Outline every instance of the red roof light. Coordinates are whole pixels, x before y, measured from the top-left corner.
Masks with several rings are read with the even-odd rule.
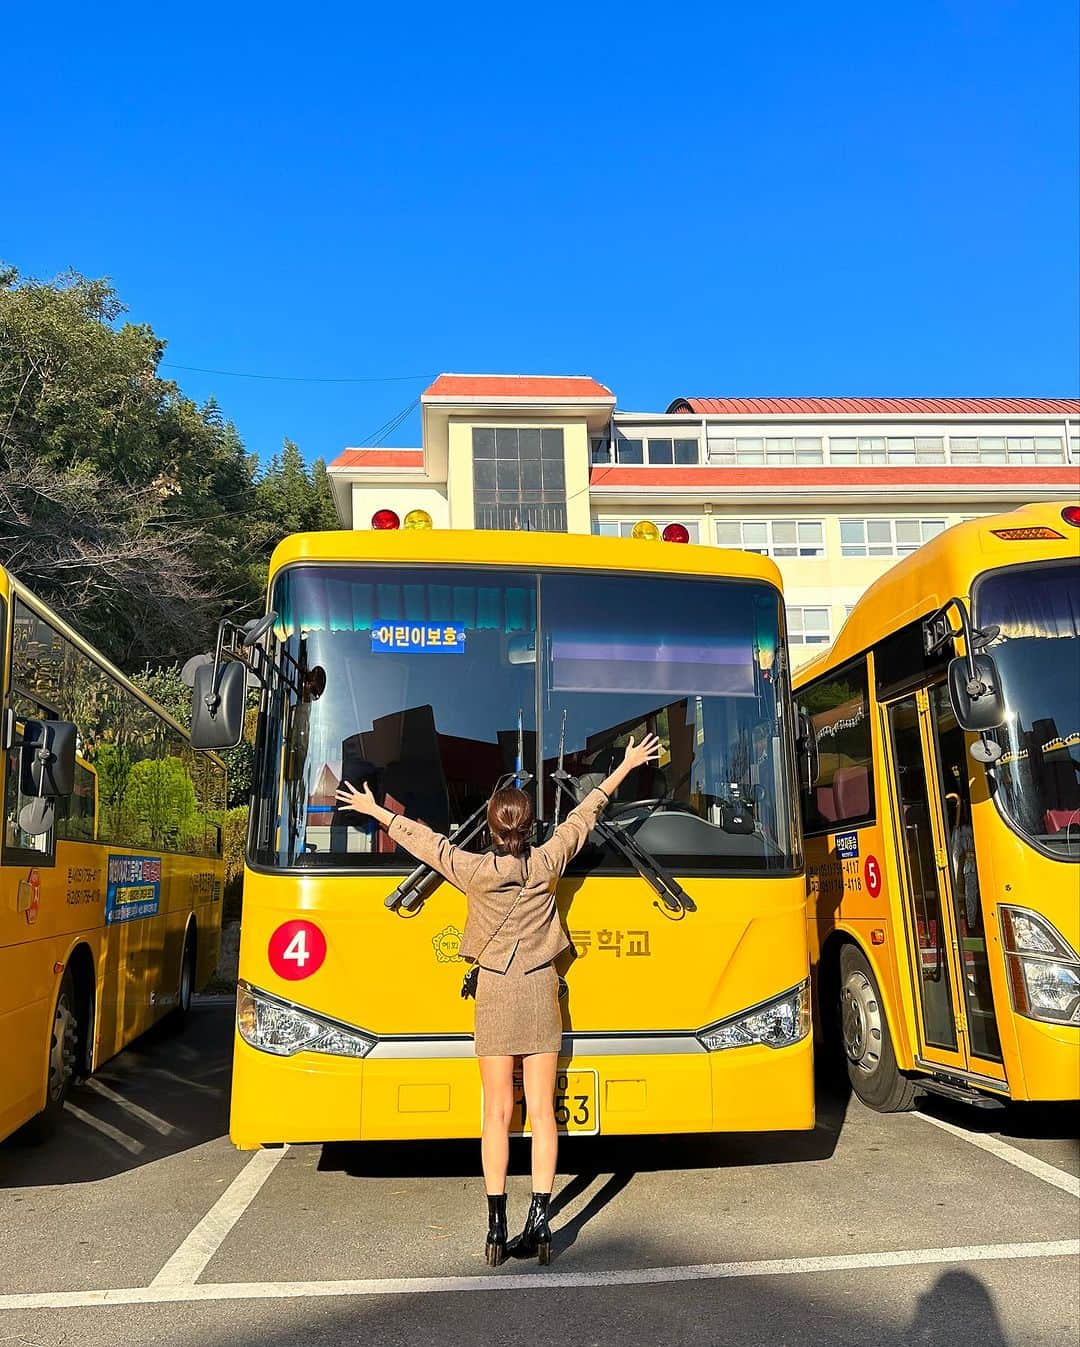
[[[376,511],[371,518],[371,528],[377,530],[394,530],[400,528],[400,519],[397,513],[391,509],[385,508]]]
[[[1076,527],[1080,527],[1080,505],[1071,505],[1065,507],[1061,512],[1061,516],[1064,522]]]
[[[670,523],[663,529],[662,536],[663,541],[677,543],[689,543],[690,539],[690,535],[688,530],[682,523]]]

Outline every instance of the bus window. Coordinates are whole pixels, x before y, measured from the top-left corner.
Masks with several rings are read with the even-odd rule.
[[[984,577],[976,588],[976,619],[979,626],[1000,628],[991,649],[999,671],[1009,713],[1006,725],[993,734],[1005,752],[991,770],[997,799],[1007,817],[1019,831],[1057,859],[1080,859],[1080,642],[1080,587],[1076,562],[1000,570]]]
[[[803,797],[804,825],[808,834],[866,825],[874,821],[871,723],[868,711],[867,667],[865,659],[852,664],[801,690],[796,699],[809,717],[817,740],[819,768],[816,784]]]
[[[784,661],[777,658],[780,636],[778,595],[766,585],[648,576],[551,575],[541,577],[543,764],[545,779],[559,763],[585,787],[599,783],[616,764],[628,739],[656,732],[664,743],[662,760],[628,777],[606,813],[611,822],[625,821],[643,847],[670,865],[700,869],[782,869],[793,865],[797,845],[793,817]],[[545,794],[545,817],[553,817],[554,795],[549,786]],[[579,864],[586,867],[601,858],[586,849]],[[605,854],[604,865],[625,864],[613,854]]]
[[[968,757],[965,751],[965,736],[955,719],[945,685],[939,684],[931,690],[930,699],[938,746],[944,805],[946,838],[961,959],[961,976],[966,1005],[971,1050],[979,1057],[1000,1060],[1000,1046],[994,1008],[981,903],[970,794]]]
[[[955,1051],[958,1043],[952,1005],[946,927],[942,911],[942,896],[936,863],[929,790],[915,698],[905,698],[889,707],[898,795],[898,820],[906,866],[908,898],[913,923],[918,963],[915,972],[920,981],[924,1035],[926,1043]]]
[[[267,865],[402,867],[409,859],[369,820],[336,808],[335,794],[339,781],[368,782],[384,804],[450,834],[486,799],[499,776],[520,766],[535,773],[536,661],[536,577],[488,570],[300,567],[284,572],[276,582],[273,604],[285,629],[284,648],[300,668],[297,691],[271,699],[263,714],[256,796],[256,859]]]

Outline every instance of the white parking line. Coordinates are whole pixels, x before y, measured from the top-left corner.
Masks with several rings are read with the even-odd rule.
[[[131,1154],[138,1155],[145,1149],[145,1145],[141,1142],[125,1133],[111,1124],[99,1119],[70,1102],[65,1102],[64,1109],[81,1122],[98,1131],[121,1146]]]
[[[165,1136],[175,1132],[175,1127],[151,1112],[130,1101],[95,1078],[92,1077],[85,1082],[86,1087],[111,1102],[161,1135]]]
[[[960,1127],[929,1114],[919,1112],[915,1116],[985,1151],[1059,1189],[1075,1197],[1080,1197],[1080,1179],[991,1135],[970,1132]]]
[[[1048,1242],[955,1247],[684,1266],[574,1273],[535,1270],[530,1273],[417,1278],[380,1278],[318,1282],[159,1284],[159,1278],[148,1287],[0,1295],[0,1310],[66,1309],[106,1305],[308,1298],[487,1292],[646,1285],[700,1280],[799,1275],[932,1265],[1070,1257],[1080,1255],[1080,1239]]]
[[[256,1196],[285,1153],[284,1148],[258,1151],[194,1229],[187,1236],[152,1281],[151,1288],[166,1287],[181,1288],[195,1283],[230,1231]]]

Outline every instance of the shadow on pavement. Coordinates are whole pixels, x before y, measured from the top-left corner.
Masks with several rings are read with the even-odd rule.
[[[1011,1103],[1000,1109],[979,1109],[938,1096],[928,1094],[920,1097],[916,1106],[921,1111],[977,1134],[993,1134],[1018,1140],[1070,1141],[1080,1147],[1080,1105],[1073,1103]]]
[[[486,1340],[522,1340],[536,1347],[573,1342],[609,1347],[765,1347],[772,1344],[800,1347],[1026,1347],[1026,1340],[1006,1337],[992,1293],[977,1274],[952,1268],[940,1273],[912,1310],[895,1290],[891,1302],[873,1272],[842,1275],[866,1278],[861,1293],[853,1294],[851,1281],[776,1277],[700,1280],[632,1286],[602,1285],[544,1289],[545,1270],[536,1269],[536,1291],[506,1291],[493,1297],[454,1292],[315,1302],[259,1302],[241,1317],[232,1312],[220,1332],[199,1334],[199,1347],[352,1347],[355,1343],[400,1344],[436,1341],[440,1347],[471,1347]],[[607,1267],[617,1266],[627,1251],[620,1242],[605,1251]],[[533,1265],[506,1264],[515,1275]],[[196,1340],[177,1335],[183,1347]],[[495,1283],[502,1270],[491,1273]]]
[[[831,1087],[819,1093],[817,1125],[812,1132],[693,1134],[627,1136],[563,1137],[560,1142],[558,1172],[572,1175],[670,1170],[686,1170],[818,1161],[832,1157],[847,1109],[848,1095]],[[331,1143],[324,1145],[318,1167],[321,1171],[342,1172],[354,1177],[474,1177],[480,1168],[477,1139],[454,1141]],[[510,1174],[529,1173],[529,1142],[518,1139],[511,1142]]]
[[[227,1134],[232,1044],[233,1007],[195,1002],[187,1025],[181,1033],[163,1021],[103,1066],[92,1079],[72,1089],[63,1119],[53,1136],[37,1143],[25,1128],[0,1145],[0,1188],[42,1186],[87,1182],[112,1177]]]

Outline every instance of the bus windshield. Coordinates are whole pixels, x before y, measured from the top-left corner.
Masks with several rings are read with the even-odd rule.
[[[990,647],[1000,673],[1007,710],[1006,724],[994,733],[1004,752],[992,770],[997,797],[1002,809],[1017,829],[1051,854],[1062,859],[1080,860],[1080,642],[1080,561],[996,571],[980,580],[976,593],[976,621],[982,629],[996,624],[1001,630]]]
[[[561,762],[585,790],[608,774],[629,738],[654,730],[666,745],[660,764],[629,777],[608,812],[608,820],[633,831],[642,846],[671,865],[710,871],[790,871],[796,863],[792,792],[793,764],[779,592],[764,583],[720,579],[450,568],[317,566],[287,568],[275,581],[272,599],[286,662],[295,661],[294,687],[267,698],[260,727],[252,861],[262,866],[399,870],[412,863],[378,827],[334,803],[339,781],[368,782],[380,801],[451,835],[486,799],[501,774],[526,769],[543,783],[536,794],[541,833],[566,812],[548,778]],[[581,856],[578,866],[623,869],[627,863],[598,841]]]

